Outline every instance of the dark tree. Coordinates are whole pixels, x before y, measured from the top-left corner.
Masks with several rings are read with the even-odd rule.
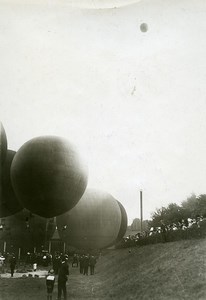
[[[191,196],[186,199],[188,200],[183,201],[182,204],[182,208],[185,210],[188,217],[195,218],[198,216],[206,216],[206,194],[202,194],[198,196],[197,196],[194,194],[191,195]]]
[[[163,220],[166,226],[174,223],[182,222],[181,221],[184,217],[182,207],[174,203],[172,203],[167,206],[169,207],[162,207],[161,209],[157,209],[152,215],[152,221],[150,222],[150,226],[155,227],[156,227],[160,226],[161,220]]]
[[[163,220],[165,224],[166,225],[170,225],[174,223],[177,224],[183,220],[185,220],[188,218],[196,218],[200,216],[202,216],[206,217],[206,194],[202,194],[197,197],[194,193],[184,201],[182,202],[181,206],[177,205],[176,203],[172,203],[167,206],[156,210],[152,215],[152,219],[149,223],[150,227],[159,227],[160,225],[160,221]]]

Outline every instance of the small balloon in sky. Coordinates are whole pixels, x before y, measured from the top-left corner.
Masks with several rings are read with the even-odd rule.
[[[140,26],[140,30],[143,32],[147,32],[148,30],[148,25],[146,23],[142,23]]]

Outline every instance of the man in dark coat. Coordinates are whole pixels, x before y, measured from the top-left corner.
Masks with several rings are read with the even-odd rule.
[[[96,262],[96,260],[95,256],[91,255],[89,259],[90,273],[90,275],[94,275],[94,270]]]
[[[84,255],[81,255],[79,260],[80,268],[80,274],[83,274],[84,266]]]
[[[53,269],[56,276],[58,273],[59,266],[61,265],[61,260],[59,255],[55,254],[55,255],[53,259]]]
[[[67,265],[66,259],[63,259],[59,268],[58,275],[58,300],[62,299],[61,298],[62,291],[63,291],[64,299],[65,300],[67,299],[67,296],[66,283],[68,279],[69,271],[68,263]]]
[[[84,275],[88,275],[89,261],[89,255],[85,255],[84,260],[84,264],[83,262],[84,269],[83,273]]]
[[[9,260],[10,267],[11,273],[11,277],[13,277],[14,271],[16,264],[16,259],[14,255],[13,254]]]
[[[78,255],[76,254],[74,254],[72,264],[72,268],[75,264],[77,268],[78,266]]]

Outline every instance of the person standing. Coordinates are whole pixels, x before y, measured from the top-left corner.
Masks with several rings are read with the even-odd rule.
[[[166,226],[163,220],[160,220],[161,225],[161,229],[162,241],[163,243],[167,242],[167,233]]]
[[[90,273],[90,275],[94,275],[94,270],[96,262],[96,260],[95,256],[91,255],[89,259]]]
[[[80,270],[80,274],[83,274],[84,266],[84,255],[81,255],[79,260]]]
[[[53,267],[55,275],[58,275],[59,265],[60,267],[61,261],[60,256],[56,253],[53,259]]]
[[[69,269],[68,265],[66,261],[66,259],[63,259],[59,268],[58,275],[58,300],[60,300],[62,292],[63,292],[64,298],[64,300],[68,299],[67,298],[66,281],[67,283],[69,273]]]
[[[10,263],[11,277],[13,277],[14,272],[16,264],[16,259],[14,254],[13,254],[10,259],[9,262]]]
[[[78,256],[77,254],[74,254],[72,264],[72,268],[75,264],[77,268],[78,266],[78,259],[79,261]]]
[[[0,274],[3,273],[4,273],[4,266],[5,258],[2,254],[0,257]]]
[[[47,277],[46,278],[47,294],[47,300],[52,300],[52,294],[54,286],[55,280],[54,270],[50,270],[48,273]]]
[[[88,275],[89,261],[89,255],[85,255],[84,260],[84,269],[83,273],[84,275]]]
[[[33,263],[33,271],[36,272],[37,268],[37,263],[35,263],[37,262]]]

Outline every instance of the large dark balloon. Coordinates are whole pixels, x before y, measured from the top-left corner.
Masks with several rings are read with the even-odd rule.
[[[2,166],[5,161],[7,152],[7,139],[5,130],[1,122],[0,123],[0,167]]]
[[[0,218],[5,217],[11,215],[12,215],[23,209],[23,208],[18,201],[13,189],[11,182],[10,174],[10,170],[12,162],[16,152],[11,150],[8,150],[6,155],[6,159],[2,169],[2,174],[1,172],[2,177],[1,188],[0,211]]]
[[[11,244],[15,247],[18,248],[18,247],[23,248],[27,250],[31,250],[35,247],[40,247],[45,244],[45,242],[49,240],[52,236],[55,230],[56,225],[54,219],[48,219],[35,215],[25,209],[20,212],[11,216],[7,217],[3,219],[3,228],[0,232],[0,240],[6,241]]]
[[[117,200],[116,200],[119,206],[121,213],[121,223],[117,238],[116,239],[114,243],[114,241],[110,244],[107,246],[110,247],[119,243],[122,239],[126,232],[127,228],[127,221],[128,223],[127,215],[126,211],[122,204]]]
[[[11,177],[13,186],[18,199],[24,207],[34,213],[44,217],[53,217],[62,214],[75,206],[85,191],[87,184],[88,170],[81,160],[79,155],[73,145],[63,138],[52,136],[41,136],[33,139],[25,143],[17,152],[13,161],[11,169]]]
[[[121,228],[121,221],[122,217],[120,208],[116,200],[108,193],[92,189],[88,189],[78,203],[73,209],[62,215],[56,218],[58,230],[61,239],[71,246],[82,249],[99,249],[104,248],[111,244],[115,243]]]
[[[116,243],[120,241],[122,239],[126,232],[127,228],[128,219],[127,218],[127,214],[125,209],[122,204],[118,201],[117,201],[121,211],[121,223],[120,228],[117,239],[116,238]]]

